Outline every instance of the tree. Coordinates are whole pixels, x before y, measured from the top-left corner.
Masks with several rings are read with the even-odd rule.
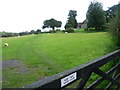
[[[70,10],[68,16],[70,17],[74,17],[75,19],[77,15],[77,11],[75,10]]]
[[[43,22],[44,24],[42,28],[44,29],[45,28],[52,28],[53,32],[55,31],[55,29],[54,31],[55,27],[61,27],[62,23],[61,21],[58,21],[52,18],[53,19],[46,20]]]
[[[2,31],[1,33],[0,31],[0,37],[9,37],[18,36],[18,33],[15,33]]]
[[[102,8],[103,7],[101,3],[97,2],[91,2],[91,3],[88,8],[87,15],[86,13],[87,21],[87,27],[90,28],[95,28],[97,30],[101,30],[102,29],[104,24],[105,24],[105,19],[104,12]]]
[[[30,33],[31,34],[35,34],[35,30],[31,30]]]
[[[24,35],[28,35],[30,33],[27,31],[23,32],[20,32],[19,34],[20,36]]]
[[[77,28],[77,19],[76,21],[77,11],[75,10],[70,10],[68,15],[68,19],[66,24],[65,27],[66,30],[66,26],[71,25],[72,25],[73,28]]]
[[[69,28],[73,28],[73,26],[72,25],[67,23],[65,26],[65,29]]]
[[[115,36],[115,40],[119,49],[120,49],[120,24],[119,26],[120,20],[120,4],[117,4],[119,5],[115,5],[118,7],[114,10],[115,14],[114,12],[115,16],[111,18],[110,17],[110,21],[109,24],[110,22],[109,27],[109,33],[110,31],[113,36],[114,38]]]
[[[116,16],[115,12],[118,8],[118,5],[115,5],[111,7],[106,11],[105,12],[105,16],[107,24],[110,20],[112,18]]]
[[[108,29],[112,36],[112,42],[114,42],[114,43],[113,47],[110,47],[110,51],[111,49],[112,51],[118,49],[120,49],[120,3],[117,5],[115,5],[116,8],[114,8],[115,9],[111,12],[115,12],[111,15],[113,16],[109,18],[109,23],[108,21],[109,25],[109,28]],[[120,59],[118,58],[116,58],[115,61],[111,62],[111,66],[115,65],[116,64],[120,63]],[[113,8],[114,7],[115,6],[112,7],[110,8]],[[120,72],[115,73],[117,74]]]
[[[65,28],[64,32],[66,32],[70,33],[74,32],[74,29],[72,25],[67,23],[65,26]]]
[[[40,34],[41,32],[41,30],[39,29],[34,33],[36,34]]]

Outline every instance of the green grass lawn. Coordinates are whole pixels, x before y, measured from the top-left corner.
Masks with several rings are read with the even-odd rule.
[[[75,32],[84,32],[86,30],[82,29],[79,29],[75,30]]]
[[[113,47],[113,43],[111,40],[111,36],[106,32],[100,32],[98,33],[70,33],[64,34],[66,33],[48,34],[32,35],[17,37],[3,38],[2,41],[2,60],[21,60],[30,72],[28,73],[23,73],[21,74],[16,71],[12,71],[13,70],[11,69],[8,69],[11,70],[10,72],[7,71],[9,70],[3,70],[3,75],[6,79],[3,83],[3,87],[9,87],[16,88],[21,87],[43,78],[56,74],[61,72],[79,65],[89,61],[95,59],[108,53],[108,51],[107,53],[108,47]],[[4,44],[5,42],[9,44],[9,47],[4,47]]]

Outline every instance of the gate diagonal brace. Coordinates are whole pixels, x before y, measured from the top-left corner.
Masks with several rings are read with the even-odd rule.
[[[98,68],[94,68],[93,71],[95,73],[107,80],[108,80],[119,87],[120,87],[120,83],[115,80],[108,75],[104,72],[102,71]]]

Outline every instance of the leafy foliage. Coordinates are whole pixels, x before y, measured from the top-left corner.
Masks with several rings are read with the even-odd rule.
[[[65,29],[74,27],[72,25],[67,23],[65,26]]]
[[[52,18],[53,19],[46,20],[43,22],[44,24],[42,28],[44,29],[45,28],[52,28],[54,32],[55,27],[61,27],[62,23],[61,21],[58,21]]]
[[[31,30],[30,33],[31,34],[35,34],[35,30]]]
[[[112,13],[108,12],[113,16],[108,18],[109,22],[108,21],[109,25],[109,28],[108,29],[112,36],[112,39],[115,44],[114,47],[117,47],[114,49],[120,49],[120,3],[117,5],[115,5],[110,8]],[[118,63],[120,63],[120,57],[117,58],[113,61],[112,61],[110,66],[112,67],[114,65]],[[116,71],[116,75],[120,72],[119,70],[117,73]],[[110,49],[110,50],[114,48],[113,47],[111,48]]]
[[[65,26],[65,29],[69,28],[69,27],[77,28],[77,22],[76,18],[77,14],[77,11],[74,10],[70,10],[68,16],[68,20]],[[72,26],[70,26],[70,25],[71,25]]]
[[[91,3],[88,8],[87,15],[86,13],[88,23],[87,21],[87,24],[88,28],[95,28],[97,30],[101,30],[102,29],[104,24],[105,24],[105,19],[104,14],[101,3],[97,2],[91,2]]]
[[[9,37],[20,36],[33,34],[41,34],[41,30],[39,28],[38,30],[34,31],[36,30],[31,30],[30,32],[26,31],[18,33],[6,32],[5,31],[1,32],[0,33],[0,37]]]
[[[115,5],[111,7],[106,11],[105,12],[106,21],[107,23],[111,20],[110,19],[116,16],[115,12],[118,8],[118,5]]]
[[[3,31],[4,32],[0,32],[0,37],[9,37],[18,36],[18,33],[7,32]]]
[[[39,29],[34,33],[36,34],[40,34],[41,32],[41,30]]]
[[[113,36],[114,37],[117,39],[115,40],[117,44],[118,48],[120,48],[120,24],[119,26],[120,22],[120,4],[117,5],[117,7],[119,7],[114,10],[115,14],[114,12],[115,16],[116,17],[111,18],[109,24],[110,22],[109,29],[109,33],[110,31]]]
[[[74,17],[75,19],[77,15],[77,11],[75,10],[70,10],[68,16],[70,17]]]
[[[74,28],[73,27],[69,27],[71,28],[67,28],[66,30],[63,30],[63,32],[67,32],[70,33],[74,32]]]

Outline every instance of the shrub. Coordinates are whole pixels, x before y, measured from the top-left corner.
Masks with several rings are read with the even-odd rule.
[[[95,28],[88,28],[88,31],[95,31]]]
[[[74,32],[74,28],[70,27],[72,28],[65,28],[67,29],[63,31],[66,32],[70,33]]]
[[[111,24],[107,23],[104,25],[103,26],[103,30],[105,31],[109,31],[109,25]]]
[[[120,19],[120,14],[119,16],[118,11],[116,11],[116,16],[110,20],[109,29],[109,31],[115,39],[114,41],[116,41],[116,44],[120,50],[120,27],[119,23]],[[119,8],[120,8],[120,7],[119,6]],[[120,10],[119,11],[120,13]]]
[[[60,31],[60,29],[56,29],[56,31]]]
[[[83,29],[86,31],[96,31],[95,28],[85,28],[87,29]]]
[[[65,29],[72,28],[74,27],[72,25],[67,23],[65,26]]]
[[[33,34],[41,34],[41,30],[39,29]]]

